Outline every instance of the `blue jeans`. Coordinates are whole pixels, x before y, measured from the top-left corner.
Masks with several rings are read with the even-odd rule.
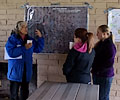
[[[109,100],[109,95],[112,82],[113,78],[114,77],[101,77],[93,75],[93,84],[99,85],[99,100]]]

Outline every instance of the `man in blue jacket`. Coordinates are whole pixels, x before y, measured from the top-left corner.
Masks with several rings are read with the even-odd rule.
[[[7,42],[5,46],[8,54],[12,59],[8,59],[8,70],[7,77],[10,81],[10,100],[19,100],[18,96],[19,88],[20,86],[20,100],[26,100],[28,98],[29,92],[29,83],[31,79],[32,75],[32,56],[33,52],[38,53],[40,53],[44,46],[44,40],[40,31],[36,29],[36,32],[35,32],[38,37],[38,39],[37,41],[31,37],[27,34],[28,32],[27,27],[27,23],[23,21],[18,21],[20,22],[17,22],[16,28],[12,33],[10,37],[9,37]],[[29,43],[26,42],[29,41],[33,41]],[[21,58],[18,58],[16,57],[20,57],[21,55]]]

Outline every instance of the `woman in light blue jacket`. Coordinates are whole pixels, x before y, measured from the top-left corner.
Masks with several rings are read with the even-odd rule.
[[[20,88],[21,86],[20,93],[20,100],[26,100],[28,98],[29,92],[29,83],[31,79],[32,75],[32,56],[33,52],[38,53],[40,53],[42,50],[44,46],[44,40],[39,30],[36,29],[36,32],[35,32],[38,37],[38,39],[37,41],[31,37],[27,34],[28,32],[27,27],[27,23],[23,21],[18,21],[20,22],[17,22],[16,28],[12,33],[10,37],[9,37],[7,42],[5,46],[8,54],[11,57],[15,59],[8,59],[8,70],[7,77],[10,81],[10,96],[11,100],[19,100],[18,97],[19,86]],[[31,43],[27,43],[28,40],[30,40],[33,42]],[[20,56],[22,56],[22,58],[18,59],[16,58]]]

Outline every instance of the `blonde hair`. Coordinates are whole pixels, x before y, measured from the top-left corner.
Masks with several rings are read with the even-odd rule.
[[[107,32],[107,33],[110,39],[111,38],[114,44],[115,42],[115,38],[110,30],[110,28],[106,25],[102,25],[98,27],[99,30],[100,28],[101,32],[105,33],[103,32]]]

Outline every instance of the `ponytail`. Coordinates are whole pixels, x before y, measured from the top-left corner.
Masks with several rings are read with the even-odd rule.
[[[83,44],[86,43],[87,43],[87,49],[90,54],[92,50],[93,47],[94,49],[94,37],[93,33],[89,32],[86,32],[88,31],[84,28],[78,28],[76,29],[74,34],[76,38],[80,38]]]
[[[11,35],[14,34],[16,34],[16,30],[15,29],[11,31]]]
[[[109,38],[111,38],[112,42],[115,43],[115,37],[112,33],[111,31],[110,34]]]
[[[88,51],[88,53],[91,53],[93,48],[94,48],[94,37],[93,33],[89,32],[85,35],[87,35],[87,41],[88,47],[87,45]]]

